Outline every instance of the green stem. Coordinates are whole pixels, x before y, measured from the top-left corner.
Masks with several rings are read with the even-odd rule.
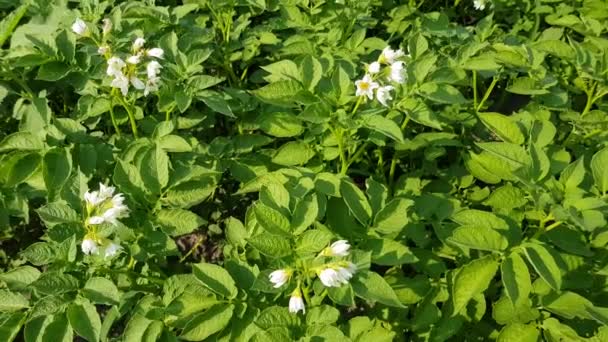
[[[336,137],[338,145],[341,163],[340,172],[341,175],[346,175],[346,174],[348,167],[346,157],[346,152],[344,147],[343,136],[343,132],[341,128],[340,128],[333,130],[334,134]]]
[[[195,250],[206,240],[202,237],[197,241],[198,242],[194,245],[193,245],[191,249],[181,258],[180,257],[179,263],[183,263],[194,251]]]
[[[474,108],[477,112],[478,97],[477,82],[477,73],[474,69],[473,72],[473,86],[474,104]]]
[[[365,143],[361,145],[357,151],[355,153],[349,160],[347,164],[347,168],[351,166],[360,156],[365,150],[369,144],[369,141],[365,141]]]
[[[175,107],[172,107],[166,111],[165,114],[165,121],[170,121],[171,119],[171,115],[174,108]]]
[[[587,91],[586,92],[587,96],[587,100],[586,105],[581,115],[581,117],[586,115],[590,110],[595,101],[594,97],[597,84],[597,82],[593,84],[593,86]]]
[[[351,112],[351,116],[355,114],[358,109],[364,98],[364,96],[359,96],[359,97],[352,111]]]
[[[396,167],[398,160],[396,150],[392,158],[389,170],[389,188],[393,188],[392,187],[394,180],[394,175],[396,168]],[[410,117],[406,115],[405,119],[401,125],[401,131],[404,131],[408,124],[410,120]]]
[[[123,106],[127,112],[128,114],[131,127],[133,134],[136,139],[138,138],[138,132],[134,114],[133,113],[130,108],[130,106],[125,100],[121,98],[121,101]]]
[[[479,104],[476,109],[477,112],[479,112],[489,97],[498,80],[498,78],[499,77],[495,76],[492,81],[492,82],[489,87],[486,91],[484,95],[484,96]]]

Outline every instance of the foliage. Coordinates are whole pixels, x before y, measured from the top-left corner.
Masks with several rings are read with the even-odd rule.
[[[604,0],[470,0],[442,1],[352,0],[182,0],[132,1],[0,0],[0,341],[71,341],[78,337],[88,341],[486,341],[608,341],[608,250],[608,103],[608,2]]]

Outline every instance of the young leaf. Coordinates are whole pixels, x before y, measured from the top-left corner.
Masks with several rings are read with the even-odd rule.
[[[120,300],[118,289],[114,283],[110,280],[105,278],[99,277],[93,277],[88,280],[83,290],[85,296],[95,303],[105,304],[109,305],[118,304]]]
[[[281,146],[276,152],[272,159],[273,163],[284,166],[290,166],[303,165],[307,163],[315,154],[313,149],[307,144],[301,141],[290,141]]]
[[[340,191],[346,204],[354,216],[359,222],[365,226],[369,223],[372,214],[372,210],[370,205],[364,193],[351,181],[346,179],[342,179],[340,186]]]
[[[193,264],[193,272],[197,279],[201,281],[205,287],[222,296],[231,299],[236,297],[238,290],[233,279],[225,269],[217,265],[207,263]]]
[[[195,316],[187,323],[179,337],[184,340],[189,341],[202,341],[225,328],[228,324],[232,317],[234,308],[232,304],[227,305],[225,304],[219,304],[206,311],[205,312]]]
[[[368,271],[361,271],[356,274],[351,284],[356,295],[364,299],[381,303],[386,305],[401,308],[403,306],[394,291],[386,281],[381,276],[374,272]]]
[[[527,258],[541,278],[552,288],[557,291],[559,291],[561,287],[562,279],[561,271],[555,260],[546,247],[538,243],[529,243],[525,245],[524,251]]]
[[[96,309],[95,306],[88,301],[84,300],[80,302],[71,304],[67,310],[67,314],[70,324],[77,334],[90,342],[95,342],[99,341],[101,326],[101,321]]]
[[[361,121],[361,125],[366,128],[384,135],[398,142],[402,142],[404,141],[402,132],[398,125],[392,120],[386,118],[380,115],[370,114],[372,115],[368,115],[362,116]]]
[[[261,253],[270,257],[280,258],[288,255],[292,253],[292,250],[289,241],[285,237],[281,237],[276,235],[266,234],[261,234],[250,238],[247,242],[251,245]]]
[[[532,287],[528,268],[524,261],[518,253],[511,253],[508,257],[504,259],[501,265],[501,276],[505,292],[513,304],[516,305],[523,300],[527,300]]]
[[[190,211],[182,209],[161,209],[157,214],[157,222],[161,225],[161,229],[170,236],[177,236],[190,233],[202,225],[206,222],[201,217]]]
[[[272,208],[261,203],[257,203],[253,209],[257,221],[268,233],[287,237],[291,237],[290,230],[290,223],[288,219],[282,214],[278,211]]]
[[[498,262],[494,256],[488,254],[488,256],[474,260],[458,269],[455,274],[452,287],[453,315],[457,315],[464,310],[471,299],[476,295],[482,293],[487,289],[495,275],[498,268]]]
[[[511,118],[499,113],[479,113],[478,115],[483,124],[494,133],[500,137],[503,141],[520,145],[525,141],[525,137],[515,122]]]
[[[455,229],[449,237],[448,241],[452,242],[465,247],[482,250],[493,251],[500,251],[505,250],[508,246],[508,240],[498,231],[487,226],[479,225],[464,225]]]
[[[608,147],[607,147],[594,154],[594,155],[591,161],[591,168],[595,184],[601,193],[605,195],[608,191]]]

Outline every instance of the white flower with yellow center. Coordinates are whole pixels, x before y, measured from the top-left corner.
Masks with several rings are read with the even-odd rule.
[[[485,9],[486,5],[486,0],[474,0],[473,3],[473,5],[476,10],[480,10],[480,11]]]
[[[164,54],[164,50],[160,48],[153,48],[146,51],[146,55],[150,57],[153,57],[162,59]]]
[[[124,76],[122,71],[126,64],[121,58],[117,57],[111,57],[107,62],[108,66],[106,72],[108,76]]]
[[[341,256],[339,257],[347,256],[349,253],[350,247],[351,247],[347,240],[338,240],[333,243],[328,247],[323,250],[320,254],[322,256]]]
[[[96,254],[100,253],[99,252],[99,247],[97,243],[92,239],[88,238],[85,237],[81,244],[81,248],[83,253],[87,255]]]
[[[367,96],[370,100],[373,99],[374,95],[374,89],[378,89],[379,85],[378,83],[373,81],[370,75],[366,74],[362,79],[355,82],[356,88],[356,96]]]
[[[133,44],[132,48],[135,52],[139,51],[143,47],[145,43],[145,39],[141,38],[136,38]]]

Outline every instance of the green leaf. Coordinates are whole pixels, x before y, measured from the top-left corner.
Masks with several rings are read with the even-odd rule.
[[[366,115],[361,117],[361,125],[366,128],[384,135],[396,141],[400,142],[404,141],[402,132],[399,126],[392,120],[386,118],[380,115],[370,114],[372,115]]]
[[[65,342],[72,342],[74,339],[73,334],[73,330],[65,314],[62,313],[54,316],[51,322],[45,327],[44,333],[42,337],[42,341]]]
[[[498,263],[494,256],[489,255],[485,257],[474,260],[458,269],[454,276],[452,290],[453,312],[453,316],[458,314],[464,310],[471,299],[476,295],[482,293],[487,289],[495,275],[498,268]]]
[[[112,180],[120,189],[123,192],[130,196],[134,200],[143,204],[146,203],[146,196],[147,188],[139,172],[135,166],[120,159],[117,159]]]
[[[37,280],[30,285],[33,288],[40,293],[44,294],[53,295],[74,291],[79,288],[79,284],[78,279],[71,275],[67,274],[63,274],[55,272],[51,272],[47,271],[40,276]]]
[[[291,113],[285,112],[269,112],[259,115],[256,121],[259,125],[261,130],[267,134],[276,137],[292,137],[300,135],[304,130],[301,120]]]
[[[302,82],[302,83],[308,90],[313,91],[316,86],[322,78],[323,71],[323,67],[317,58],[310,55],[306,55],[299,64],[300,78],[299,78]]]
[[[296,236],[314,223],[316,221],[319,214],[319,203],[318,198],[316,194],[309,194],[297,202],[294,210],[291,224],[291,228]]]
[[[62,202],[52,202],[36,210],[36,211],[40,217],[49,228],[62,223],[77,223],[81,221],[81,219],[77,212],[66,204]]]
[[[230,106],[224,97],[220,94],[214,91],[206,90],[197,92],[197,98],[203,101],[208,107],[214,111],[229,117],[234,118],[235,116]]]
[[[0,340],[10,342],[14,340],[17,335],[21,330],[22,325],[25,323],[27,317],[27,313],[23,312],[17,312],[10,314],[0,314]]]
[[[38,266],[46,265],[52,263],[56,258],[56,251],[49,243],[45,242],[38,242],[30,245],[24,250],[20,253],[26,260],[35,265]]]
[[[357,296],[367,300],[374,301],[390,306],[401,308],[403,306],[399,300],[395,292],[385,280],[375,272],[367,271],[356,272],[354,279],[351,283],[355,293]]]
[[[300,237],[297,243],[295,251],[300,255],[307,255],[319,252],[329,245],[333,235],[329,232],[324,230],[312,229],[304,232]]]
[[[594,155],[591,161],[591,168],[596,187],[598,188],[600,192],[605,196],[608,191],[608,147],[607,147],[594,154]]]
[[[18,293],[13,293],[8,290],[0,289],[0,312],[10,312],[20,310],[29,307],[29,301],[22,295]]]
[[[250,238],[247,242],[251,245],[261,253],[270,257],[278,258],[286,256],[292,253],[292,248],[289,241],[283,237],[267,234],[261,234]]]
[[[282,145],[276,152],[272,159],[273,163],[284,166],[290,166],[303,165],[307,163],[315,154],[314,150],[307,144],[301,141],[291,141]]]
[[[161,190],[168,184],[169,178],[169,158],[166,152],[159,146],[157,145],[147,150],[143,155],[140,170],[142,180],[153,193],[161,193]]]
[[[0,274],[0,281],[6,283],[9,289],[14,290],[21,290],[33,282],[40,277],[41,272],[37,269],[31,266],[21,266],[10,270],[5,273]]]
[[[158,141],[160,148],[167,152],[188,152],[192,150],[191,145],[183,138],[177,135],[168,135],[161,137]]]
[[[95,303],[111,305],[115,305],[119,303],[120,299],[118,289],[114,283],[110,280],[105,278],[99,277],[93,277],[88,280],[85,285],[83,292],[88,299]]]
[[[506,91],[516,94],[525,95],[539,95],[548,94],[549,92],[548,90],[543,88],[537,81],[529,77],[517,77],[509,87],[507,87]]]
[[[511,210],[515,208],[519,208],[527,204],[527,200],[523,191],[518,188],[513,186],[509,183],[504,186],[498,188],[491,193],[488,199],[484,201],[484,204],[496,208]]]
[[[204,179],[190,181],[171,187],[170,188],[162,199],[163,204],[171,207],[182,208],[189,208],[198,204],[211,197],[217,188],[216,182],[210,178],[202,178]]]
[[[359,222],[365,226],[369,223],[372,213],[372,209],[364,193],[351,181],[345,178],[340,182],[340,192],[345,202],[353,215]]]
[[[234,308],[232,304],[228,305],[222,304],[213,307],[205,312],[194,317],[187,323],[179,337],[184,340],[189,341],[202,341],[225,328],[228,324],[232,317]]]
[[[245,246],[249,237],[249,233],[246,229],[241,221],[233,217],[229,217],[224,221],[226,238],[230,244],[238,246]]]
[[[274,82],[252,92],[261,101],[279,106],[288,107],[292,106],[299,93],[303,91],[304,89],[298,80],[281,80],[280,81]]]
[[[501,331],[497,338],[497,342],[537,342],[540,336],[540,333],[537,329],[535,325],[528,325],[519,323],[515,323],[504,327]]]
[[[383,206],[375,217],[373,226],[376,231],[386,234],[396,233],[402,231],[409,222],[408,209],[414,205],[413,201],[409,199],[399,198],[395,198]]]
[[[54,61],[42,65],[38,70],[37,79],[40,80],[54,82],[52,81],[57,81],[63,78],[68,75],[71,70],[70,66],[62,62]]]
[[[368,239],[364,244],[364,249],[371,252],[372,262],[379,265],[385,265],[389,266],[413,263],[418,262],[418,258],[412,253],[408,247],[396,241],[388,239]]]
[[[530,157],[522,147],[518,145],[504,142],[488,142],[484,143],[476,143],[479,147],[508,164],[513,171],[524,166],[532,164],[531,163]]]
[[[312,325],[323,324],[321,325],[332,324],[337,322],[340,316],[340,312],[335,308],[328,305],[323,305],[311,308],[306,314],[306,321],[308,325]]]
[[[494,133],[500,137],[503,141],[520,145],[525,142],[525,137],[515,122],[508,117],[502,114],[496,113],[479,113],[478,115],[483,124]]]
[[[43,160],[43,175],[47,190],[49,193],[49,198],[54,198],[56,194],[58,194],[63,186],[67,181],[71,173],[72,167],[72,161],[71,154],[67,148],[54,148],[46,153]]]
[[[450,104],[462,104],[467,102],[467,101],[458,89],[448,84],[440,83],[434,83],[426,83],[420,86],[419,90],[422,95],[430,100],[441,103]]]
[[[74,303],[69,306],[67,310],[67,314],[70,324],[77,334],[90,342],[95,342],[99,341],[101,326],[101,321],[94,305],[87,301],[84,300],[78,303]]]
[[[528,260],[541,278],[552,288],[557,291],[560,290],[562,282],[562,276],[561,271],[554,258],[544,245],[536,243],[529,243],[525,245],[524,251]]]
[[[201,263],[193,265],[193,273],[197,279],[201,281],[205,287],[222,296],[231,299],[236,297],[238,290],[233,279],[225,269],[217,265],[206,263]]]
[[[190,211],[182,209],[161,209],[157,214],[156,218],[161,227],[164,232],[171,236],[177,236],[187,234],[192,232],[205,223],[206,221],[194,213]]]
[[[527,300],[530,292],[532,288],[531,281],[528,269],[524,261],[518,253],[511,253],[508,257],[504,259],[501,265],[501,277],[505,292],[513,304],[516,305],[523,300]]]
[[[260,203],[258,203],[254,206],[253,210],[258,223],[269,233],[272,234],[286,237],[290,237],[290,223],[288,219],[280,212],[270,207]]]
[[[455,229],[448,238],[449,241],[468,248],[491,251],[504,251],[508,246],[508,240],[498,231],[487,226],[481,225],[464,225]]]
[[[435,129],[442,130],[442,122],[440,117],[437,111],[432,110],[422,101],[414,97],[405,97],[397,106],[399,109],[407,113],[412,120],[418,123]]]

